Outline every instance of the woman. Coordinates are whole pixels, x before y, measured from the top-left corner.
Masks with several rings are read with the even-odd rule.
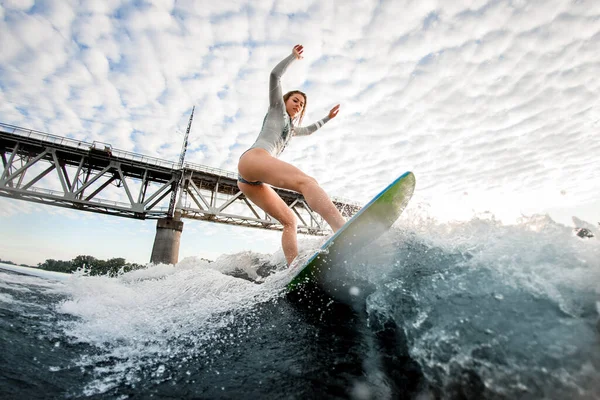
[[[293,91],[282,96],[280,79],[290,64],[297,59],[302,59],[303,46],[296,44],[291,55],[280,62],[270,74],[269,110],[265,117],[261,131],[255,143],[240,158],[238,165],[238,187],[246,197],[283,225],[282,246],[285,257],[289,266],[298,254],[297,235],[297,221],[293,212],[269,185],[300,192],[312,210],[320,214],[335,232],[341,228],[346,221],[324,191],[314,179],[290,164],[277,159],[292,136],[310,135],[331,119],[336,117],[339,110],[339,104],[332,108],[327,116],[314,124],[304,127],[295,126],[294,122],[300,124],[304,115],[307,100],[305,94],[299,91]]]

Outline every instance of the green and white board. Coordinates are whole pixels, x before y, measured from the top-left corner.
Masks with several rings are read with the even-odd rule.
[[[390,229],[407,205],[414,191],[416,181],[413,172],[406,172],[393,182],[375,197],[357,213],[320,248],[316,253],[300,266],[295,265],[297,271],[287,287],[289,291],[295,291],[305,283],[319,281],[319,277],[335,266],[348,260],[355,253]]]

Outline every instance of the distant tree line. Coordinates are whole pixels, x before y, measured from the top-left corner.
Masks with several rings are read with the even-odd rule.
[[[115,276],[121,271],[125,272],[146,267],[143,265],[132,263],[127,263],[124,258],[114,258],[107,260],[99,260],[94,257],[85,255],[80,255],[69,261],[49,259],[42,263],[38,264],[38,268],[46,270],[67,273],[71,273],[81,268],[85,268],[89,273],[91,275],[104,275]]]

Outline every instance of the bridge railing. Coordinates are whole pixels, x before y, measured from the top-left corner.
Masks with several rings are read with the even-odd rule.
[[[237,173],[217,168],[215,168],[203,165],[196,164],[188,162],[184,162],[184,168],[193,170],[203,172],[209,173],[233,179],[237,179]]]
[[[99,142],[95,142],[91,143],[83,141],[54,135],[38,131],[23,128],[3,123],[0,123],[0,127],[3,131],[24,137],[42,141],[66,146],[86,151],[93,150],[110,153],[110,155],[121,158],[133,161],[146,163],[151,165],[163,167],[170,169],[178,169],[178,164],[174,162],[121,150],[115,149],[111,146],[107,144]],[[99,143],[108,146],[108,148],[96,145]]]

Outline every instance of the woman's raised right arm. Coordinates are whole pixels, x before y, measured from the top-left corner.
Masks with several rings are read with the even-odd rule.
[[[294,47],[292,54],[291,54],[275,66],[270,75],[269,86],[270,86],[269,97],[270,105],[271,107],[283,104],[283,95],[281,85],[281,78],[291,63],[297,58],[299,59],[302,58],[301,54],[303,50],[302,46],[298,45]]]

